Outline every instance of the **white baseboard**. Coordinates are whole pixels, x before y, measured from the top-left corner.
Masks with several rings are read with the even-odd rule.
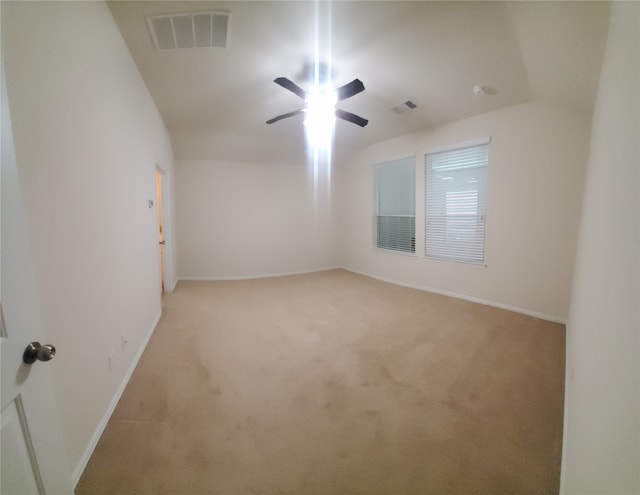
[[[162,311],[160,311],[144,338],[131,364],[117,390],[107,409],[90,440],[80,461],[72,473],[72,483],[75,488],[86,467],[110,418],[122,395],[147,345],[162,315]]]
[[[248,280],[266,278],[280,277],[305,274],[333,270],[341,268],[337,266],[332,267],[320,268],[301,271],[265,274],[261,274],[242,276],[180,276],[177,280],[192,281],[216,281],[239,280]]]
[[[565,325],[566,319],[555,316],[537,312],[522,308],[512,306],[471,296],[443,290],[431,287],[413,284],[377,276],[369,273],[358,271],[344,267],[339,267],[345,270],[381,281],[419,290],[435,293],[468,301],[503,309],[548,321]]]

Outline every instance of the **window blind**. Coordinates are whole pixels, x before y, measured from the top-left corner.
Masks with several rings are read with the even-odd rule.
[[[486,196],[486,183],[488,160],[488,143],[426,155],[425,220],[425,255],[431,258],[474,263],[484,263],[485,214]]]
[[[375,218],[376,248],[415,254],[415,157],[376,165],[375,169],[376,185],[376,211]]]

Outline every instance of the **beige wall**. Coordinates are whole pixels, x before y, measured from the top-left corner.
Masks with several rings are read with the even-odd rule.
[[[567,338],[567,376],[565,410],[565,434],[561,492],[568,495],[611,494],[629,495],[640,493],[640,237],[640,153],[638,141],[640,134],[640,78],[639,49],[640,5],[634,2],[613,4],[608,38],[593,121],[591,144]]]
[[[314,173],[304,164],[288,165],[232,162],[226,161],[176,161],[177,230],[178,246],[180,252],[179,273],[181,278],[221,279],[265,276],[319,270],[335,266],[331,212],[331,192],[325,168],[321,166],[317,186],[313,182]]]
[[[172,152],[167,132],[140,75],[105,4],[98,2],[2,2],[2,41],[17,160],[28,225],[46,339],[58,348],[58,355],[51,364],[69,462],[78,477],[106,414],[145,339],[161,310],[156,210],[148,208],[148,200],[155,197],[155,164],[172,173]],[[121,336],[125,335],[130,343],[122,350]],[[110,372],[107,356],[113,352]]]
[[[543,104],[529,103],[485,114],[426,131],[389,140],[363,150],[347,162],[339,165],[336,172],[336,187],[339,217],[340,261],[345,268],[387,280],[479,300],[563,322],[568,313],[572,269],[589,135],[589,116],[571,113]],[[485,252],[486,267],[424,259],[424,153],[438,148],[491,136],[489,165]],[[416,257],[384,253],[373,248],[373,164],[409,155],[415,155],[417,164],[416,229]]]

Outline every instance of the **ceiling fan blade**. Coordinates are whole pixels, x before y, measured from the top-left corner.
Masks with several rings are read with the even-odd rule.
[[[342,86],[336,90],[338,101],[344,100],[361,92],[365,89],[364,85],[362,81],[358,79],[354,79],[353,81]]]
[[[283,114],[275,117],[265,122],[268,124],[272,124],[281,120],[300,114],[304,113],[304,109],[300,109],[295,111]]]
[[[307,96],[306,92],[295,83],[289,79],[285,77],[279,77],[274,80],[275,83],[292,92],[304,100]]]
[[[360,127],[364,127],[368,124],[368,120],[352,113],[342,110],[336,109],[335,113],[336,117],[342,119],[360,126]]]

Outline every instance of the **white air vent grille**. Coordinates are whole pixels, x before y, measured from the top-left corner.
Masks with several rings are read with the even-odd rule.
[[[394,106],[392,109],[392,111],[398,114],[402,114],[405,112],[409,110],[413,110],[417,108],[417,104],[411,100],[406,100],[403,104]]]
[[[190,13],[147,17],[147,22],[155,48],[163,50],[181,48],[212,47],[227,47],[229,40],[229,23],[230,13],[226,12],[216,11],[214,12]]]

